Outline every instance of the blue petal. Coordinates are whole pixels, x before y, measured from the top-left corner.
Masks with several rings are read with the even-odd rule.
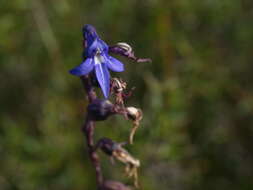
[[[103,93],[106,99],[107,97],[108,99],[110,87],[110,75],[108,70],[105,64],[103,63],[101,64],[96,64],[95,66],[95,70],[96,76]]]
[[[93,67],[94,69],[94,64],[92,58],[87,58],[85,61],[78,66],[71,70],[70,69],[70,73],[74,75],[79,76],[85,75],[92,71]]]
[[[89,47],[88,45],[88,48],[86,50],[88,58],[89,57],[95,56],[95,54],[99,44],[98,45],[98,41],[96,38]]]
[[[124,64],[123,64],[118,60],[108,55],[107,54],[106,64],[109,69],[115,72],[120,72],[124,71]]]
[[[108,53],[109,48],[107,44],[102,40],[99,38],[98,37],[98,41],[100,45],[100,47],[104,53]]]
[[[86,50],[86,55],[89,57],[95,56],[96,52],[99,50],[104,53],[108,53],[108,49],[109,49],[107,44],[102,40],[98,38],[96,38],[92,43]]]

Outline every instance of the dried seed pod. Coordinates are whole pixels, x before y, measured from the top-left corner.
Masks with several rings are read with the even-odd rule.
[[[140,161],[132,156],[128,151],[123,148],[122,147],[119,143],[115,148],[112,155],[113,155],[113,157],[126,165],[125,170],[127,176],[129,177],[133,177],[134,179],[134,184],[137,189],[139,187],[138,178],[138,169],[140,166]]]
[[[114,147],[114,151],[112,152],[113,158],[114,156],[117,160],[121,161],[121,162],[134,167],[140,167],[140,162],[137,158],[136,160],[133,156],[131,156],[129,152],[123,148],[122,147],[120,144],[116,144],[118,145]]]

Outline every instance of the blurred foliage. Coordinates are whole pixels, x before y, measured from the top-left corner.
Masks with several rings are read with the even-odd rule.
[[[153,63],[136,64],[124,58],[120,58],[126,65],[126,71],[121,76],[131,86],[136,86],[135,94],[127,105],[142,107],[144,114],[144,119],[135,138],[135,145],[128,147],[131,153],[142,161],[142,166],[140,171],[141,189],[149,190],[154,189],[168,190],[183,189],[213,189],[248,190],[253,189],[253,153],[252,149],[253,137],[253,68],[252,63],[253,37],[253,1],[249,0],[145,0],[95,0],[1,0],[0,5],[0,85],[0,157],[0,190],[90,190],[95,189],[94,171],[88,158],[83,136],[80,129],[83,122],[85,109],[87,102],[79,79],[68,74],[68,70],[80,63],[82,50],[82,26],[88,23],[94,25],[103,39],[110,45],[123,40],[133,46],[137,55],[143,57],[152,57]],[[126,141],[131,124],[116,116],[103,123],[98,123],[96,138],[107,136],[117,141]],[[123,176],[123,166],[119,164],[112,166],[106,156],[101,153],[104,174],[110,179],[120,179],[127,183],[132,183]]]

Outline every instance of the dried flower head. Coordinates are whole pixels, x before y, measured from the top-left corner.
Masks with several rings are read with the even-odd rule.
[[[111,81],[111,91],[114,93],[119,93],[126,89],[127,84],[120,78],[119,79],[117,78],[112,78]]]
[[[116,78],[112,78],[111,83],[111,94],[114,94],[115,96],[115,100],[116,104],[124,106],[124,102],[125,98],[127,98],[129,95],[125,93],[124,94],[124,90],[125,90],[127,86],[126,82],[125,82],[121,79]]]

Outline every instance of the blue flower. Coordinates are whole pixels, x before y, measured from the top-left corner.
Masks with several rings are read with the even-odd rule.
[[[70,71],[71,74],[78,76],[86,75],[92,71],[94,70],[95,72],[96,77],[99,84],[106,99],[107,97],[108,99],[110,88],[110,74],[108,70],[108,69],[115,72],[120,72],[124,71],[124,65],[118,60],[112,57],[108,54],[108,49],[109,51],[108,45],[102,40],[98,36],[94,27],[90,25],[85,25],[83,29],[83,34],[85,41],[85,45],[84,56],[86,59],[78,66],[71,70]]]

